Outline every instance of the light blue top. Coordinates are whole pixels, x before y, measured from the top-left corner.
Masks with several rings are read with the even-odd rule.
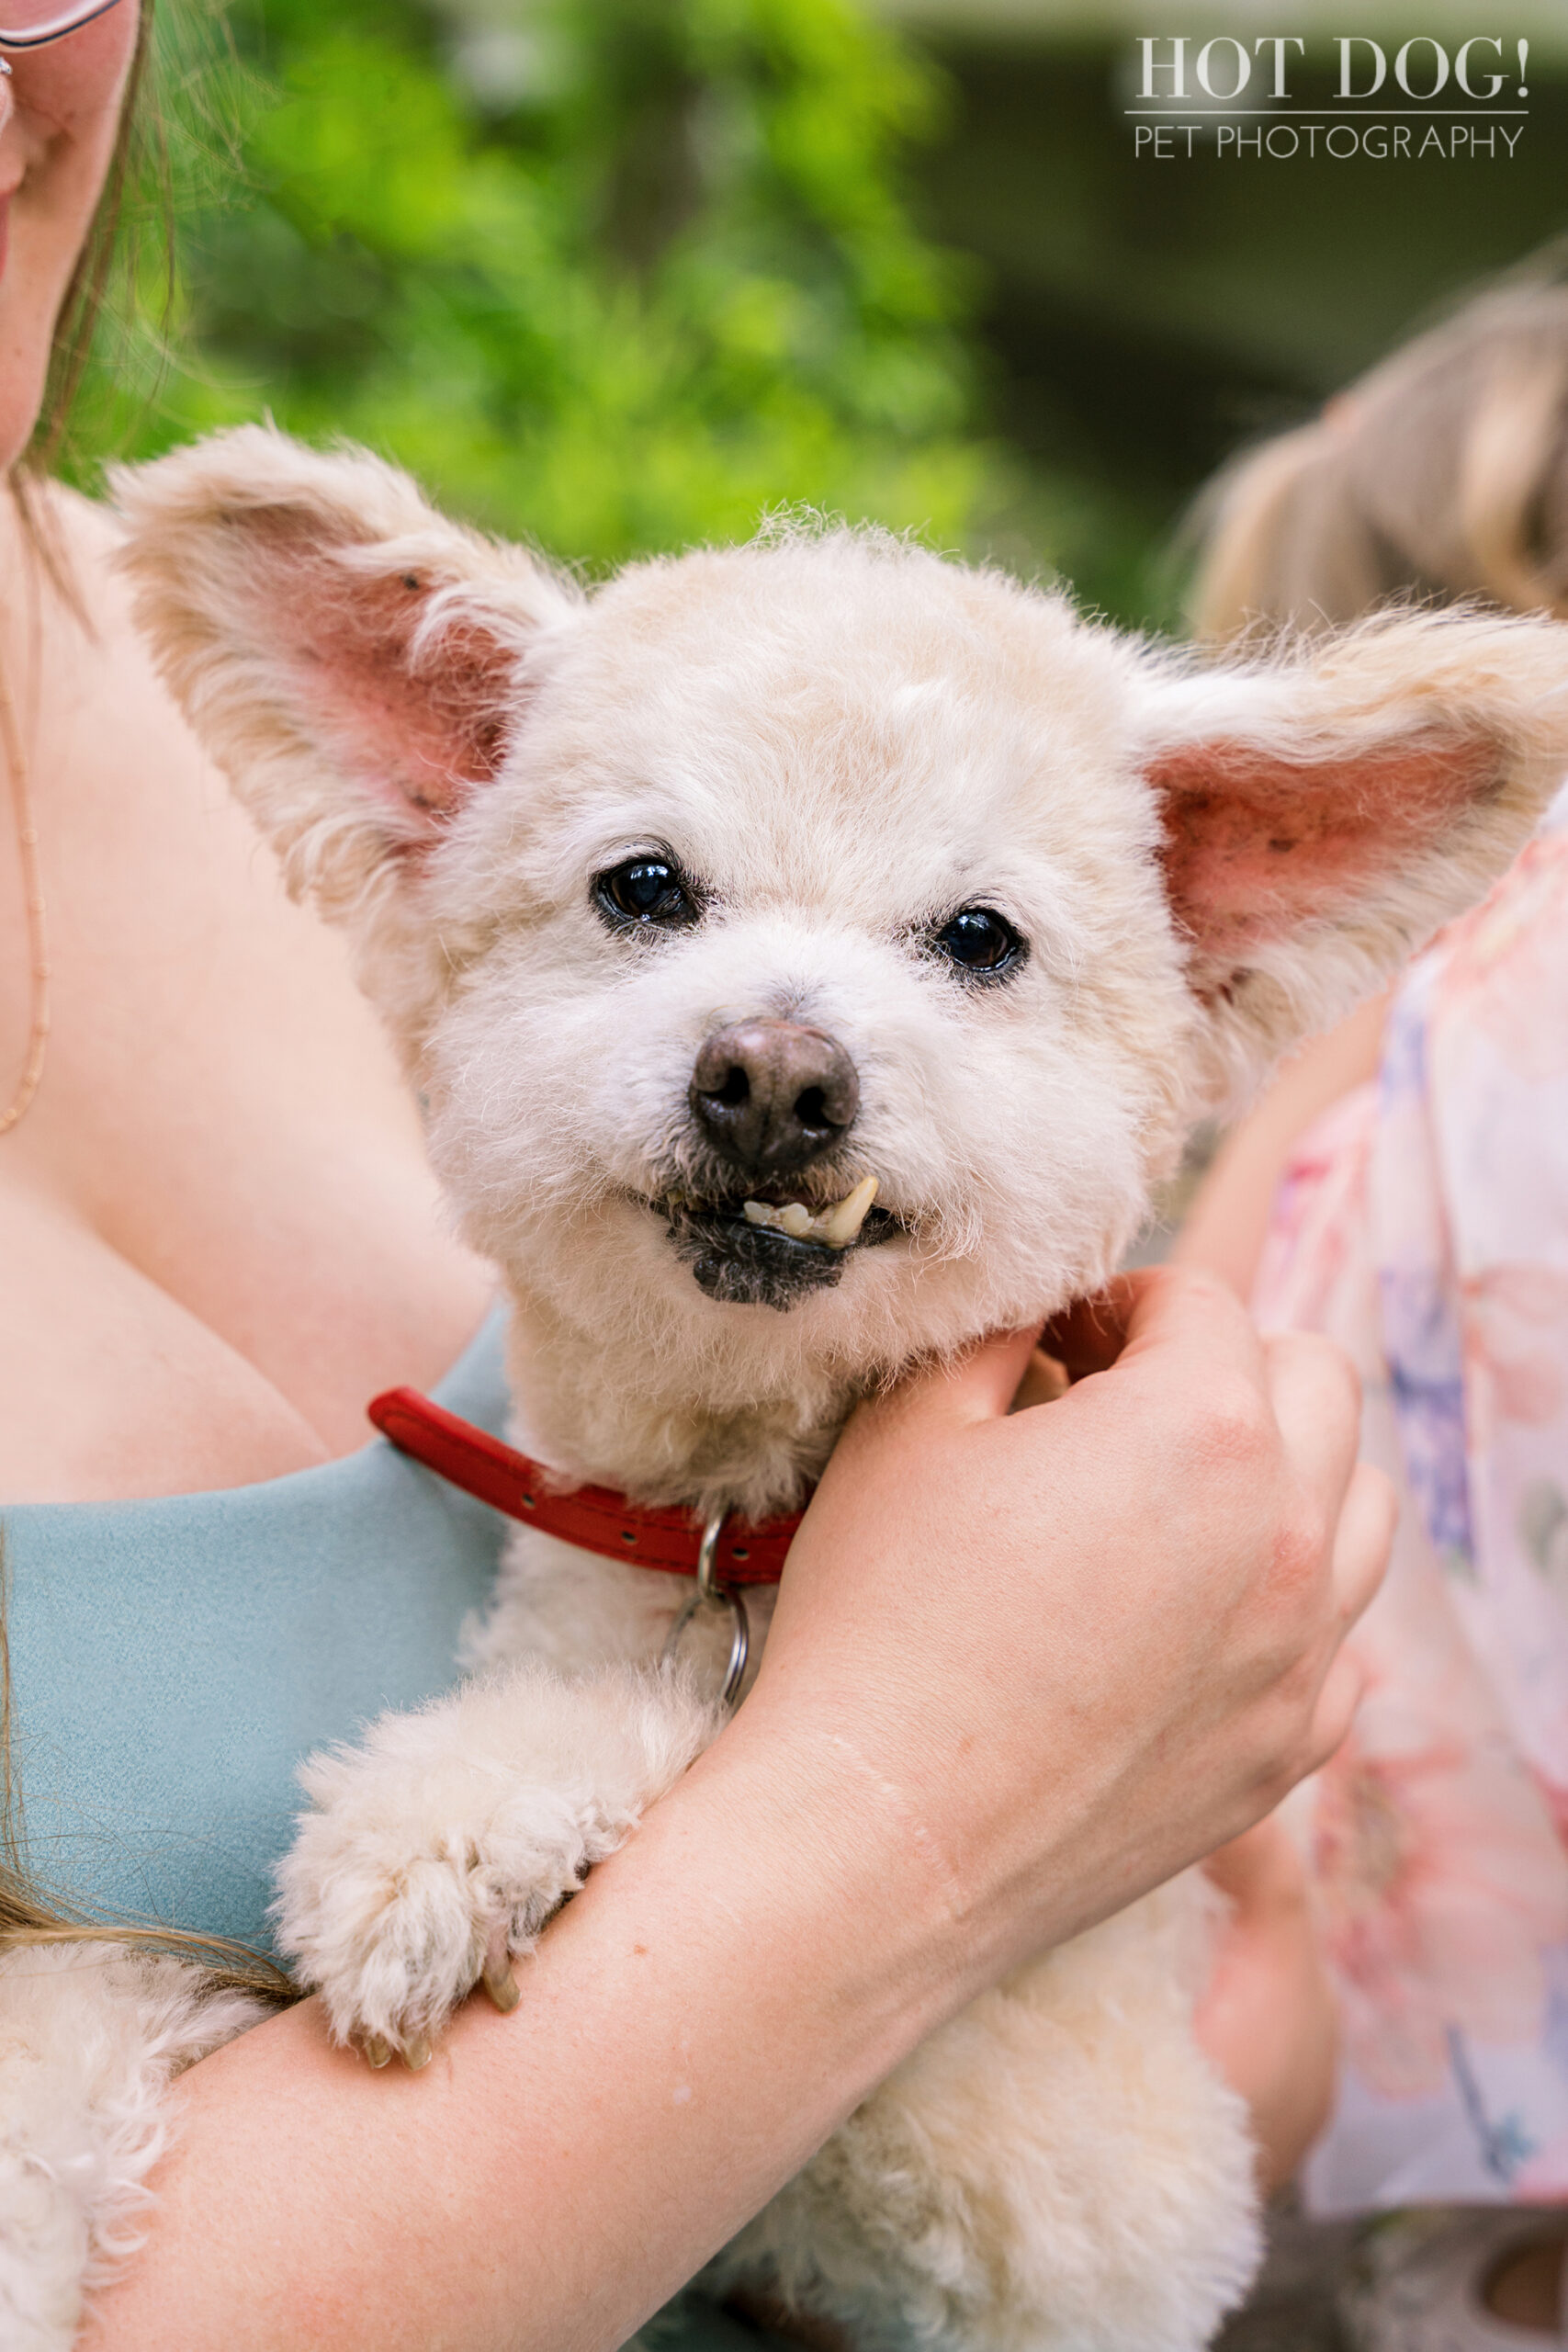
[[[30,1874],[79,1908],[232,1938],[267,1951],[272,1874],[301,1804],[294,1770],[310,1750],[352,1735],[384,1708],[411,1706],[452,1683],[462,1621],[489,1596],[508,1521],[376,1439],[351,1457],[258,1485],[201,1494],[86,1505],[20,1506],[0,1510],[6,1574],[14,1738]],[[499,1434],[505,1418],[502,1314],[496,1313],[435,1393],[449,1408]]]

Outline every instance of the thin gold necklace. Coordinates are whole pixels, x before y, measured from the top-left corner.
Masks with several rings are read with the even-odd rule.
[[[4,663],[0,662],[0,743],[4,749],[19,846],[29,959],[29,1027],[26,1059],[21,1078],[9,1106],[0,1117],[0,1136],[18,1125],[38,1091],[46,1060],[50,1026],[46,919],[28,767],[17,713]]]

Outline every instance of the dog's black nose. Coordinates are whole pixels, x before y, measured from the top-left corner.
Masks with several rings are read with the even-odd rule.
[[[728,1027],[708,1038],[698,1054],[688,1095],[693,1115],[714,1148],[752,1182],[765,1182],[795,1175],[838,1143],[853,1122],[859,1104],[858,1078],[853,1065],[840,1045],[821,1031],[784,1020],[761,1019]]]

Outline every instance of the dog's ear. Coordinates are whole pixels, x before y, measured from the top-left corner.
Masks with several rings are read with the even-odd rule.
[[[1198,1098],[1213,1105],[1239,1098],[1299,1037],[1325,1028],[1389,976],[1448,920],[1478,899],[1517,852],[1568,770],[1568,629],[1546,621],[1408,611],[1381,615],[1337,637],[1284,645],[1266,657],[1206,669],[1155,669],[1145,710],[1142,761],[1156,798],[1163,876],[1201,1013]]]
[[[578,592],[521,549],[492,542],[438,515],[402,474],[363,451],[315,452],[263,425],[226,432],[141,468],[117,469],[110,482],[127,530],[121,562],[135,584],[137,615],[186,715],[282,856],[290,887],[340,918],[361,903],[371,882],[415,874],[457,808],[497,775],[527,701],[527,661],[544,633],[570,622],[581,607]]]

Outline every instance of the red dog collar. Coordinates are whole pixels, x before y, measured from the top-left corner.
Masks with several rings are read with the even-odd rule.
[[[693,1576],[698,1573],[705,1532],[686,1510],[637,1505],[618,1491],[586,1484],[565,1493],[551,1490],[549,1470],[409,1387],[396,1387],[375,1397],[367,1408],[369,1420],[397,1447],[456,1486],[507,1515],[587,1551],[639,1566]],[[801,1513],[754,1525],[725,1520],[710,1566],[710,1579],[720,1586],[778,1583]]]

